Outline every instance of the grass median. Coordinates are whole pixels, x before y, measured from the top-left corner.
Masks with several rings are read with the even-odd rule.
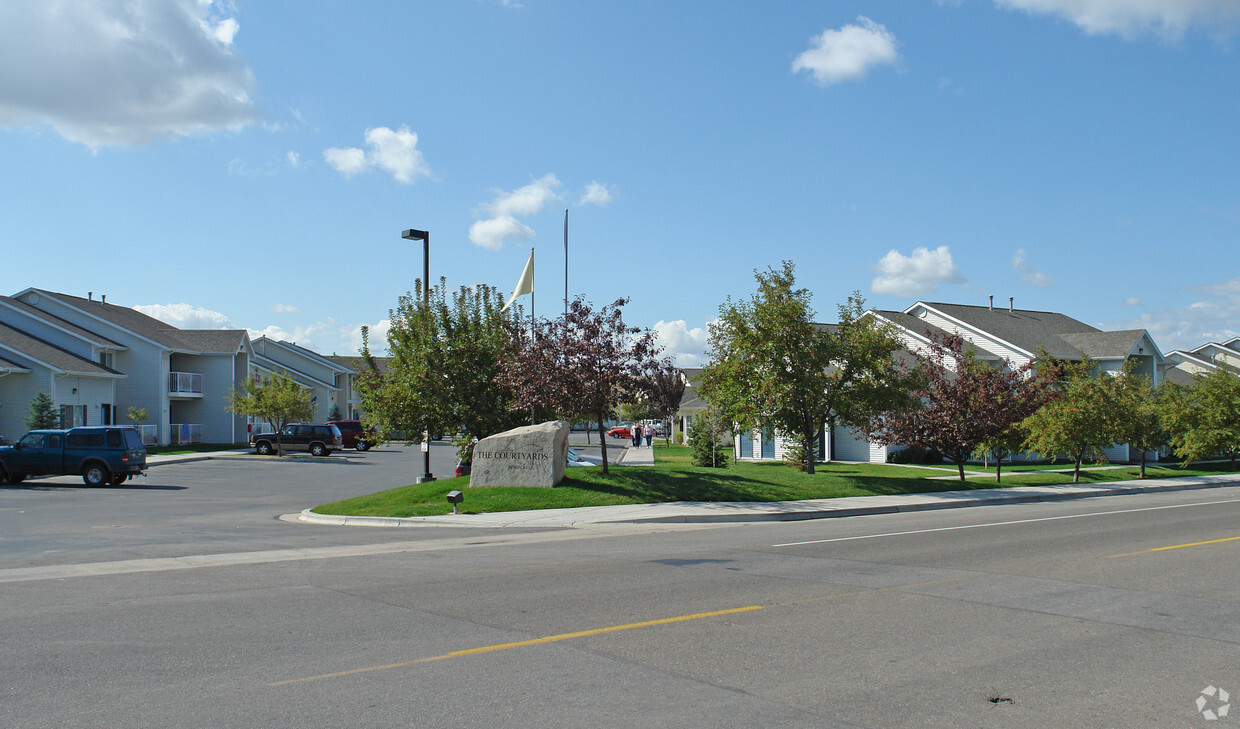
[[[986,488],[1071,483],[1072,474],[1041,472],[1004,473],[1001,485],[990,478],[971,478],[964,485],[956,478],[945,478],[942,470],[878,464],[821,463],[812,477],[782,462],[736,463],[725,469],[693,467],[685,446],[655,446],[656,462],[653,466],[613,466],[606,478],[599,468],[569,468],[563,482],[554,488],[502,487],[468,488],[468,478],[445,479],[425,484],[406,486],[315,507],[313,511],[320,514],[398,517],[443,515],[452,511],[445,497],[450,490],[465,491],[464,514],[678,501],[739,502],[765,502],[895,494],[926,493],[972,488]],[[1081,484],[1138,479],[1140,469],[1132,467],[1081,472]],[[1162,478],[1227,472],[1226,464],[1189,469],[1147,466],[1148,478]]]

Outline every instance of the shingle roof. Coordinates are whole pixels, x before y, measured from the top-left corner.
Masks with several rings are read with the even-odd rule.
[[[0,323],[0,345],[17,351],[21,357],[40,362],[61,371],[91,375],[116,375],[120,373],[14,328],[4,323]]]
[[[929,338],[933,336],[942,338],[950,334],[947,331],[928,323],[923,320],[904,312],[884,310],[875,310],[875,313],[910,332]],[[977,343],[972,343],[973,349],[976,356],[982,359],[1001,359],[998,355],[986,349]],[[909,355],[913,356],[910,351]]]
[[[345,367],[357,374],[361,374],[368,371],[368,366],[362,356],[351,356],[331,355],[326,358],[341,366]],[[373,357],[376,367],[380,373],[386,373],[390,371],[390,357]]]
[[[1120,331],[1103,331],[1088,333],[1062,334],[1060,338],[1091,359],[1106,359],[1127,357],[1134,349],[1145,334],[1145,330],[1122,330]]]
[[[995,308],[933,302],[920,302],[909,309],[922,305],[931,308],[1032,354],[1037,354],[1041,349],[1053,356],[1069,360],[1080,359],[1081,343],[1088,343],[1091,348],[1109,349],[1116,343],[1108,339],[1102,342],[1077,337],[1075,344],[1063,336],[1104,333],[1099,329],[1059,313],[1016,309]]]
[[[171,349],[205,354],[209,353],[232,354],[239,350],[248,334],[243,330],[183,330],[131,308],[65,294],[35,289],[40,292]]]
[[[0,302],[16,309],[26,315],[43,321],[52,326],[67,330],[100,347],[111,349],[127,349],[123,345],[69,321],[32,306],[20,300],[0,295]]]

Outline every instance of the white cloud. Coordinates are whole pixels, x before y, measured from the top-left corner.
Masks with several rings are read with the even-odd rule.
[[[612,191],[607,185],[596,182],[591,182],[587,187],[580,199],[577,205],[588,205],[607,206],[613,201],[614,195]]]
[[[1192,349],[1211,341],[1222,342],[1240,335],[1240,277],[1229,280],[1184,288],[1193,298],[1189,303],[1150,310],[1135,318],[1104,323],[1101,328],[1115,330],[1142,328],[1148,330],[1163,353],[1175,349]],[[1131,303],[1131,298],[1124,302]]]
[[[477,221],[472,224],[469,230],[469,237],[471,241],[480,247],[490,250],[502,250],[504,243],[507,239],[513,238],[524,241],[532,238],[535,234],[532,229],[510,216],[500,217]]]
[[[1024,248],[1018,248],[1011,261],[1011,265],[1020,275],[1022,281],[1031,285],[1039,287],[1047,288],[1055,286],[1054,282],[1046,275],[1030,267],[1027,263],[1027,254]]]
[[[231,329],[235,328],[225,315],[219,312],[183,303],[162,305],[140,305],[132,307],[137,311],[181,329]]]
[[[539,213],[549,202],[560,199],[558,193],[561,183],[555,175],[550,173],[524,186],[509,192],[499,191],[490,203],[482,207],[493,217],[476,221],[470,226],[469,239],[480,247],[492,250],[501,250],[506,239],[528,240],[534,236],[534,230],[516,218]]]
[[[107,146],[135,146],[159,139],[176,138],[222,130],[237,130],[258,120],[250,96],[255,83],[251,73],[233,50],[232,42],[240,27],[235,18],[223,17],[218,5],[202,0],[39,0],[39,2],[0,2],[0,127],[13,128],[49,126],[64,138],[95,148]]]
[[[1070,21],[1089,34],[1116,34],[1129,39],[1152,33],[1171,39],[1178,39],[1190,28],[1199,27],[1225,32],[1232,32],[1240,21],[1240,4],[1233,0],[994,0],[998,6],[1027,11],[1031,14],[1057,15]]]
[[[289,151],[286,156],[289,163],[293,168],[297,168],[301,166],[300,156],[297,152],[293,151]]]
[[[282,303],[276,303],[271,307],[274,312],[279,313],[299,313],[300,309],[296,306]]]
[[[395,131],[385,126],[366,130],[364,139],[370,149],[350,148],[330,148],[323,151],[324,160],[332,167],[347,177],[364,172],[377,167],[390,173],[396,181],[406,184],[413,183],[419,177],[430,176],[431,171],[422,154],[417,148],[418,135],[403,125],[400,130]]]
[[[858,25],[846,25],[837,30],[828,29],[811,39],[813,45],[795,59],[792,65],[792,72],[809,71],[820,86],[863,78],[871,68],[880,65],[893,65],[900,59],[897,50],[898,42],[893,34],[883,26],[863,16],[858,16]]]
[[[660,320],[652,327],[664,349],[663,354],[671,357],[678,367],[701,367],[708,361],[705,354],[708,342],[708,331],[706,326],[689,328],[684,320],[679,320],[668,322]]]
[[[1142,303],[1142,299],[1139,297],[1126,297],[1124,300],[1124,304],[1127,306],[1140,306]]]
[[[925,247],[915,248],[909,258],[892,249],[874,266],[880,275],[874,278],[871,284],[872,291],[881,294],[891,294],[912,297],[937,291],[940,285],[965,283],[965,279],[958,274],[948,246],[940,246],[932,251]]]

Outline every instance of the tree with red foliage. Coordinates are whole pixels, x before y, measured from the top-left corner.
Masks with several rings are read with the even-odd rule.
[[[1050,395],[1057,369],[1035,370],[1033,361],[1012,369],[1006,361],[998,366],[982,361],[958,334],[932,335],[928,352],[920,355],[928,384],[914,393],[922,404],[911,411],[884,414],[871,421],[866,433],[875,441],[886,444],[915,445],[934,449],[956,465],[961,481],[965,482],[964,463],[982,447],[995,447],[1012,442],[1017,425],[1040,408]]]
[[[621,402],[645,393],[656,372],[672,365],[658,356],[662,350],[651,331],[625,325],[621,312],[629,299],[622,298],[595,311],[581,296],[571,302],[568,313],[534,328],[533,341],[513,341],[502,378],[514,391],[518,406],[552,411],[565,418],[583,414],[593,415],[602,434],[604,420]],[[607,442],[602,438],[603,473],[608,474]]]

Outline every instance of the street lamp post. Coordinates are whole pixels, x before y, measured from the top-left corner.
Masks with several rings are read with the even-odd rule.
[[[430,326],[429,311],[429,232],[415,229],[407,229],[402,232],[402,238],[408,240],[421,240],[424,244],[424,267],[423,284],[424,304],[428,317],[427,321]],[[424,483],[436,480],[430,470],[430,439],[429,424],[425,424],[427,429],[422,433],[422,446],[424,453],[424,474],[416,479],[416,483]]]

